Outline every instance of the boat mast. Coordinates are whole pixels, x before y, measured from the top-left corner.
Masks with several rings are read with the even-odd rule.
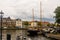
[[[34,9],[32,7],[32,18],[33,26],[34,28]]]
[[[32,11],[32,17],[33,19],[32,19],[34,23],[34,10],[33,8]]]
[[[40,17],[41,27],[42,25],[42,2],[40,0]]]

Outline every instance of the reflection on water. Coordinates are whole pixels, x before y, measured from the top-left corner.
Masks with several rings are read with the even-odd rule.
[[[41,36],[36,36],[38,37],[27,37],[27,40],[52,40],[52,39]]]

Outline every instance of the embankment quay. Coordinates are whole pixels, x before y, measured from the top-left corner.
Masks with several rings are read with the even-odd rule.
[[[29,37],[29,36],[27,36],[27,33],[29,33],[27,32],[28,29],[27,28],[11,28],[11,29],[9,28],[7,29],[7,28],[2,28],[2,32],[4,33],[2,35],[3,35],[3,40],[8,40],[6,38],[8,38],[9,35],[10,35],[10,38],[9,39],[13,40],[13,39],[16,40],[19,35],[19,38],[18,39],[22,40],[23,39],[23,40],[26,39],[26,40],[52,40],[53,39],[53,40],[56,40],[57,39],[57,40],[60,40],[60,34],[50,34],[50,33],[45,34],[46,37],[42,36],[41,35],[35,36],[34,37]],[[40,31],[42,28],[40,28]],[[46,38],[46,37],[48,37]]]
[[[60,34],[52,34],[48,33],[50,34],[45,34],[45,36],[49,38],[53,38],[59,40],[60,40]]]

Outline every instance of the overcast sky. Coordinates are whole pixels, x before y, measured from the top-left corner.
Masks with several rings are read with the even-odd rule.
[[[36,18],[39,18],[40,5],[40,1],[42,2],[42,13],[43,11],[42,15],[43,13],[43,18],[52,18],[53,20],[54,12],[55,8],[58,6],[60,6],[60,0],[4,0],[0,0],[0,10],[3,10],[4,14],[4,17],[8,17],[9,16],[13,18],[18,18],[25,19],[32,20],[31,16],[32,18],[32,8],[34,8],[34,15]],[[37,20],[38,20],[39,19],[37,19]]]

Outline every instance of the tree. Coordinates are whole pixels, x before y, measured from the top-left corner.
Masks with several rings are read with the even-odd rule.
[[[54,12],[56,16],[55,17],[57,23],[60,23],[60,7],[57,7]]]
[[[37,24],[38,26],[42,26],[41,22],[38,22]]]
[[[24,21],[23,24],[24,25],[29,25],[28,21]]]
[[[49,22],[47,25],[49,28],[51,26]]]

